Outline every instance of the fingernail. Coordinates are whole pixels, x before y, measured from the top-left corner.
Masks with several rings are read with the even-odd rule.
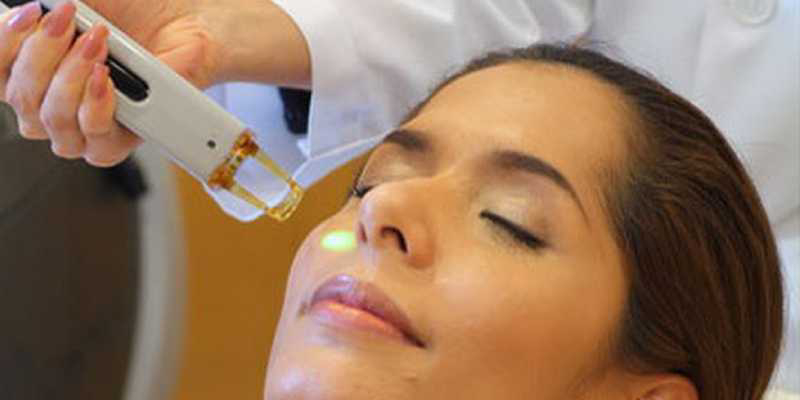
[[[104,98],[108,90],[108,78],[109,68],[105,65],[100,63],[96,63],[93,68],[90,80],[89,89],[92,96],[97,100]]]
[[[26,5],[19,9],[16,14],[12,17],[8,23],[8,25],[13,31],[20,32],[24,32],[31,28],[41,15],[41,8],[38,2],[34,2]]]
[[[55,38],[64,34],[71,24],[76,8],[71,2],[65,2],[58,6],[50,13],[46,15],[42,23],[44,31],[51,37]]]
[[[82,55],[86,60],[91,60],[98,56],[102,50],[109,32],[107,28],[101,25],[97,28],[92,29],[87,39],[83,44]]]

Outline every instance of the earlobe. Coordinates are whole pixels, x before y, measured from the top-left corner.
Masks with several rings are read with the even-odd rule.
[[[698,400],[699,398],[695,385],[687,378],[676,374],[661,374],[647,376],[639,394],[636,398],[638,400]]]

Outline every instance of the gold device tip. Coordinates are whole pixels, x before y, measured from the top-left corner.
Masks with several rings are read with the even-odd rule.
[[[295,211],[303,197],[303,190],[289,175],[286,171],[282,168],[264,152],[258,148],[252,156],[265,168],[285,182],[288,186],[290,190],[286,197],[280,203],[274,207],[266,209],[267,214],[278,221],[283,221],[289,218]]]
[[[303,189],[292,180],[289,185],[290,187],[290,193],[276,206],[266,210],[267,214],[278,221],[283,221],[289,218],[297,208],[303,197]]]
[[[279,221],[283,221],[289,218],[297,208],[303,196],[303,188],[296,183],[287,172],[258,147],[254,140],[252,135],[246,132],[240,136],[226,159],[212,174],[206,183],[213,189],[225,189],[238,198],[259,209],[263,210],[271,217]],[[258,197],[239,184],[234,178],[242,163],[247,157],[252,157],[267,170],[285,182],[289,188],[289,193],[276,207],[270,207]]]
[[[259,149],[252,156],[264,167],[275,175],[280,178],[288,184],[293,181],[286,171],[282,168],[273,160],[265,153]]]
[[[255,195],[239,184],[235,180],[228,190],[232,194],[238,198],[259,209],[264,210],[267,215],[279,221],[285,221],[293,214],[300,202],[303,196],[303,190],[299,185],[293,184],[289,193],[283,201],[274,207],[270,207]]]
[[[228,190],[234,195],[240,199],[257,208],[263,210],[268,210],[269,206],[256,196],[239,184],[235,180]]]

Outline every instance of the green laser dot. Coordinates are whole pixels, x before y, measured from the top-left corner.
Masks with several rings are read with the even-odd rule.
[[[322,238],[321,243],[322,247],[331,251],[342,252],[353,251],[356,247],[356,238],[354,232],[346,230],[336,230],[338,231],[333,231],[327,234]]]

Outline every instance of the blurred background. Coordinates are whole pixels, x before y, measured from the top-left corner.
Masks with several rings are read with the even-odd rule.
[[[187,263],[187,298],[184,345],[174,396],[174,400],[231,399],[260,399],[273,332],[279,317],[288,270],[296,250],[313,227],[340,208],[363,158],[345,166],[312,188],[297,213],[287,222],[280,223],[264,218],[248,224],[239,223],[224,215],[193,179],[180,171],[174,170],[179,190],[179,201],[183,206]]]
[[[180,171],[174,170],[179,190],[179,201],[182,205],[187,259],[187,299],[184,344],[174,396],[175,400],[229,399],[260,399],[273,332],[279,316],[289,266],[296,250],[311,229],[341,206],[361,160],[355,160],[312,188],[295,216],[284,224],[264,218],[249,224],[239,223],[224,215],[193,179]]]
[[[158,151],[145,145],[128,162],[110,169],[93,168],[81,161],[65,161],[52,156],[48,142],[27,141],[18,137],[13,110],[0,102],[0,399],[102,399],[151,400],[260,399],[271,342],[282,304],[284,287],[295,250],[313,227],[340,207],[361,159],[353,161],[310,189],[297,213],[285,224],[263,218],[251,223],[240,223],[222,212],[197,181],[169,163]],[[290,129],[305,130],[291,106],[272,117]],[[300,96],[300,110],[307,106],[307,97]],[[277,92],[270,101],[280,102]]]

